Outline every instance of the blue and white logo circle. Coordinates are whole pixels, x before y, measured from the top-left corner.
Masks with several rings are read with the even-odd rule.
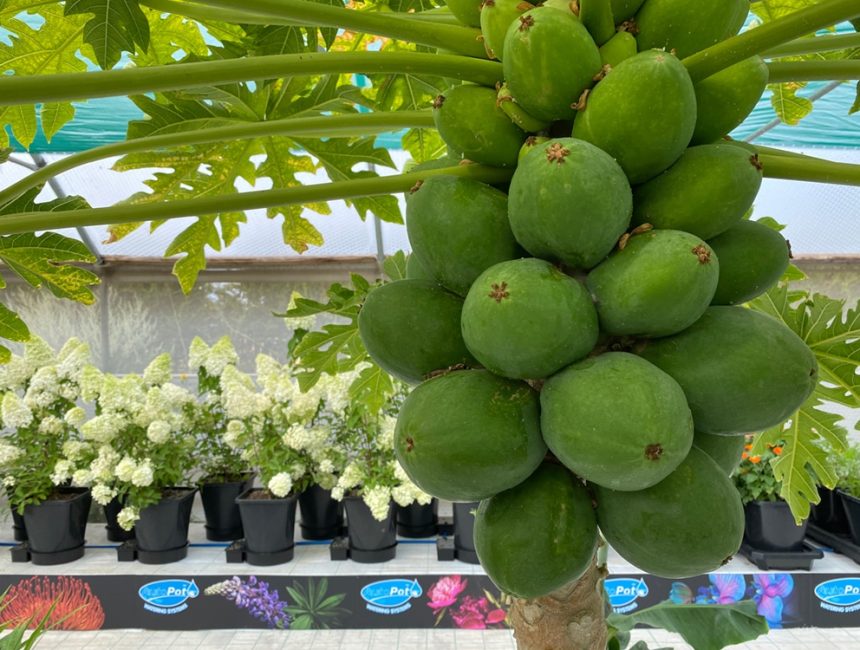
[[[622,613],[627,611],[631,611],[637,607],[637,600],[648,595],[649,590],[644,578],[614,578],[605,580],[604,585],[610,604],[615,611]]]
[[[154,613],[161,614],[176,614],[188,608],[187,600],[199,597],[200,591],[194,580],[174,579],[166,579],[148,583],[139,588],[138,595],[144,602],[144,608]]]
[[[852,612],[860,610],[860,577],[845,577],[826,581],[817,585],[814,590],[815,595],[821,601],[821,607],[830,611],[839,612]]]
[[[367,609],[376,613],[385,614],[397,614],[408,610],[411,606],[410,600],[421,596],[423,591],[417,579],[410,580],[404,579],[390,579],[375,582],[367,585],[361,589],[360,594],[367,604]]]

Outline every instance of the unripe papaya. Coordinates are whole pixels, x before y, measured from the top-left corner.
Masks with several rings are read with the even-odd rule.
[[[599,48],[602,63],[613,68],[620,64],[623,61],[634,56],[638,53],[636,40],[634,36],[628,32],[622,31],[617,33],[608,41]]]
[[[596,519],[590,497],[584,486],[563,467],[545,462],[532,475],[519,485],[481,502],[476,515],[474,527],[474,543],[482,566],[490,578],[502,591],[520,598],[535,598],[546,595],[579,578],[589,566],[593,558],[597,541]]]
[[[721,266],[718,257],[704,241],[689,233],[673,230],[653,230],[631,237],[622,250],[616,252],[588,274],[587,285],[595,301],[602,331],[615,336],[631,335],[656,337],[669,335],[682,331],[698,320],[710,304],[717,286]]]
[[[778,281],[789,265],[790,251],[788,243],[779,232],[760,223],[752,221],[742,221],[709,242],[720,258],[721,262],[719,281],[712,304],[719,305],[732,305],[747,302],[764,293]]]
[[[365,300],[358,317],[359,333],[369,354],[377,364],[390,374],[408,383],[418,383],[434,371],[459,365],[476,366],[477,363],[465,347],[460,331],[460,319],[463,302],[461,298],[450,293],[432,281],[415,279],[391,282],[372,290]]]
[[[736,33],[749,12],[749,0],[646,0],[636,15],[637,35],[640,50],[656,48],[675,52],[679,58],[684,58],[713,45]]]
[[[612,10],[615,23],[619,24],[630,19],[635,15],[642,5],[645,0],[610,0]]]
[[[472,353],[489,370],[506,377],[536,379],[546,377],[588,354],[595,345],[598,335],[597,316],[587,291],[577,280],[566,275],[547,261],[536,259],[522,259],[497,264],[479,276],[467,295],[462,314],[462,335]]]
[[[702,145],[688,149],[678,161],[664,173],[635,189],[633,223],[638,225],[648,223],[657,228],[682,230],[707,240],[726,230],[741,220],[754,202],[762,182],[762,172],[756,156],[735,144],[720,144]]]
[[[566,368],[546,381],[541,392],[541,427],[544,439],[552,453],[569,469],[585,480],[609,488],[626,491],[645,489],[663,480],[686,458],[693,440],[693,420],[682,389],[671,377],[652,364],[634,355],[622,352],[611,352],[584,360]]]
[[[497,98],[497,102],[504,112],[519,128],[528,133],[534,133],[548,129],[551,126],[549,122],[539,120],[528,113],[522,107],[514,98],[506,84],[502,84],[498,92]]]
[[[757,432],[784,422],[801,406],[817,384],[818,366],[814,355],[804,342],[789,328],[770,316],[742,307],[719,306],[709,308],[700,320],[683,332],[670,337],[643,342],[639,354],[672,376],[682,386],[693,414],[696,430],[707,433],[727,434]]]
[[[523,256],[522,252],[511,232],[507,217],[507,195],[483,183],[468,179],[446,176],[430,177],[414,190],[407,205],[406,218],[407,231],[413,254],[437,281],[452,292],[465,296],[475,279],[488,268],[500,262]]]
[[[599,528],[612,548],[631,564],[648,573],[665,578],[682,578],[701,575],[717,569],[728,561],[740,547],[744,529],[744,512],[738,490],[726,474],[705,452],[693,447],[679,467],[660,483],[641,491],[621,492],[596,486],[595,495]]]
[[[480,19],[482,0],[446,0],[446,5],[459,22],[470,27],[480,27]]]
[[[685,68],[675,56],[664,51],[648,50],[624,60],[600,81],[586,98],[584,108],[577,114],[574,125],[573,136],[596,145],[616,159],[632,184],[642,183],[664,171],[680,157],[689,143],[695,126],[696,112],[696,100],[692,82]]]
[[[710,456],[727,475],[731,476],[740,464],[746,441],[745,435],[722,435],[708,434],[701,432],[695,432],[693,441],[693,445]]]
[[[495,89],[469,84],[464,84],[450,89],[434,100],[434,122],[440,135],[448,146],[459,157],[483,164],[500,167],[516,165],[519,150],[527,134],[514,124],[497,104]]]
[[[415,254],[410,254],[407,260],[405,275],[406,279],[430,280],[436,283],[435,278],[423,267]]]
[[[569,138],[553,139],[537,147],[523,157],[512,178],[509,195],[508,212],[511,228],[519,243],[535,257],[562,262],[574,268],[587,269],[593,267],[608,255],[628,226],[632,209],[632,193],[622,170],[609,155],[589,143]]]
[[[697,121],[691,144],[703,144],[714,142],[732,131],[746,119],[757,105],[767,85],[768,77],[768,69],[763,59],[757,55],[738,63],[698,82],[694,85],[697,102]]]
[[[522,14],[509,27],[505,40],[504,76],[512,95],[525,110],[536,118],[545,121],[572,120],[577,112],[573,107],[585,89],[593,85],[595,75],[601,70],[602,64],[597,46],[582,23],[571,15],[555,10],[541,7]]]
[[[405,401],[399,414],[395,432],[395,450],[399,462],[415,484],[425,491],[439,498],[463,502],[482,500],[514,487],[530,476],[546,455],[546,447],[540,435],[538,393],[525,383],[508,380],[480,370],[457,371],[428,380],[413,390]]]
[[[522,147],[519,154],[519,161],[521,162],[526,155],[533,149],[550,141],[550,137],[538,136],[530,136],[525,142]]]
[[[480,26],[487,52],[490,57],[503,61],[504,57],[505,38],[508,28],[520,15],[534,7],[534,5],[524,0],[483,0],[480,17]]]

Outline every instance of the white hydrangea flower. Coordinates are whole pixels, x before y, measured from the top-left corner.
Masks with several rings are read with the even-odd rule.
[[[289,447],[298,451],[311,451],[323,448],[326,444],[328,438],[328,434],[326,430],[319,428],[308,428],[301,424],[292,424],[282,438],[283,443]]]
[[[104,484],[96,484],[91,488],[91,492],[93,500],[100,505],[105,506],[109,504],[118,493],[116,489]]]
[[[15,486],[16,482],[16,478],[12,475],[4,476],[2,483],[4,488],[11,488]]]
[[[91,484],[94,478],[91,471],[87,469],[83,468],[74,472],[71,477],[74,484],[78,486],[87,487]]]
[[[282,472],[275,475],[268,481],[267,486],[268,490],[274,495],[278,497],[286,497],[292,489],[293,481],[289,472]]]
[[[360,465],[355,462],[350,462],[345,468],[338,480],[338,486],[346,490],[353,488],[361,484],[364,479],[364,472]]]
[[[61,484],[71,478],[73,470],[73,466],[71,462],[62,458],[55,463],[51,476],[51,481],[56,485]]]
[[[84,409],[76,406],[70,409],[65,413],[64,418],[66,423],[73,427],[78,428],[86,421],[86,413]]]
[[[29,385],[24,397],[24,402],[30,409],[49,408],[57,398],[60,385],[56,366],[43,366],[37,370],[35,374],[31,377]]]
[[[114,477],[114,470],[120,461],[120,457],[118,452],[108,445],[104,445],[99,448],[97,457],[90,463],[90,470],[96,480],[104,482],[111,481]]]
[[[162,353],[154,358],[145,369],[143,375],[143,380],[146,385],[151,386],[160,385],[169,382],[172,377],[172,359],[170,353]]]
[[[90,447],[87,443],[77,440],[67,440],[62,447],[63,454],[65,458],[73,462],[79,460]]]
[[[139,516],[139,512],[137,508],[126,506],[118,513],[117,521],[120,527],[127,531],[132,529]]]
[[[255,363],[257,380],[263,387],[268,389],[269,385],[277,384],[284,371],[280,363],[272,357],[261,353],[256,356]]]
[[[223,336],[210,348],[203,365],[207,373],[211,376],[221,376],[225,369],[229,366],[233,366],[238,363],[238,356],[230,338],[227,336]]]
[[[126,420],[121,416],[117,414],[108,412],[97,416],[86,422],[81,427],[81,431],[85,440],[96,442],[102,444],[110,443],[116,436],[126,426]]]
[[[32,372],[44,366],[54,363],[55,359],[55,352],[41,337],[31,334],[30,339],[24,344],[24,358]]]
[[[333,474],[335,470],[334,464],[332,460],[328,458],[324,458],[319,462],[318,469],[320,473],[327,474]]]
[[[241,421],[235,420],[230,420],[227,425],[223,438],[224,441],[227,446],[234,450],[239,449],[241,437],[245,432],[245,426]]]
[[[390,489],[384,486],[376,486],[369,489],[365,489],[362,494],[362,499],[370,510],[372,515],[376,520],[381,521],[385,520],[389,513],[390,504],[392,497]]]
[[[146,487],[152,484],[154,477],[153,470],[150,459],[147,458],[136,466],[131,476],[131,483],[138,487]]]
[[[2,405],[0,405],[0,412],[2,412],[2,419],[6,426],[13,428],[26,428],[33,422],[33,415],[31,411],[24,403],[18,395],[12,392],[8,392],[3,395]]]
[[[287,327],[293,330],[301,329],[310,330],[314,328],[316,324],[316,318],[315,314],[310,316],[298,317],[284,317],[284,320]],[[296,306],[296,300],[303,297],[299,292],[293,291],[287,307],[287,311],[294,309]]]
[[[88,344],[72,336],[62,347],[57,356],[58,363],[57,368],[57,374],[62,379],[77,382],[81,371],[90,359],[90,349]]]
[[[181,408],[182,406],[195,400],[194,396],[188,389],[172,383],[164,383],[160,388],[161,396],[165,404],[174,409]]]
[[[41,420],[38,427],[39,432],[45,435],[60,435],[65,429],[63,420],[52,415],[48,415]]]
[[[99,396],[99,403],[104,411],[111,412],[122,411],[131,414],[136,414],[144,408],[146,403],[146,390],[141,377],[137,375],[126,375],[122,377],[118,377],[111,375],[105,375],[101,392]]]
[[[338,501],[342,501],[344,495],[344,488],[341,487],[337,485],[331,489],[331,495],[334,500]]]
[[[269,407],[269,402],[266,397],[255,392],[253,382],[250,377],[239,371],[231,365],[225,368],[220,380],[222,392],[222,403],[228,418],[242,420],[260,414]]]
[[[127,455],[126,455],[116,465],[114,469],[115,475],[120,481],[127,482],[131,482],[134,474],[137,468],[137,464],[134,459]]]
[[[203,367],[209,352],[209,347],[201,337],[195,336],[190,345],[188,356],[188,365],[190,370],[196,372],[199,368]]]
[[[318,409],[323,396],[320,386],[317,384],[306,392],[296,391],[290,403],[290,409],[294,415],[300,418],[307,418],[313,416]]]
[[[62,381],[58,387],[58,395],[68,401],[73,402],[77,400],[80,395],[79,387],[74,383],[67,381]]]
[[[170,425],[166,422],[162,420],[156,420],[149,425],[147,429],[147,438],[152,442],[156,444],[164,444],[170,439],[171,429]]]
[[[341,373],[334,376],[326,375],[320,378],[319,387],[323,394],[327,410],[336,416],[342,416],[350,404],[349,388],[354,378],[353,373]]]
[[[394,437],[397,418],[388,415],[384,415],[381,420],[380,425],[380,434],[378,440],[378,444],[380,448],[388,450],[393,449],[394,445]]]
[[[298,480],[304,476],[307,472],[307,468],[305,464],[298,462],[296,462],[291,465],[290,469],[290,473],[293,479],[294,480]]]
[[[0,390],[7,391],[14,391],[23,387],[29,378],[31,374],[29,366],[25,360],[21,357],[13,355],[9,362],[5,364],[0,364]]]
[[[11,464],[23,455],[23,450],[16,446],[7,442],[0,438],[0,468]]]
[[[99,369],[92,365],[86,365],[81,369],[78,380],[80,386],[81,396],[85,401],[92,401],[96,399],[101,392],[104,381],[104,375]]]

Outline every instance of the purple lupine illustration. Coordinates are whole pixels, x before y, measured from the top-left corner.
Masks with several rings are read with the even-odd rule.
[[[794,583],[791,574],[756,574],[753,578],[754,591],[753,598],[757,605],[757,612],[764,617],[771,628],[782,628],[784,601],[793,591]]]
[[[289,627],[290,617],[286,612],[287,602],[281,600],[277,590],[270,590],[268,583],[259,579],[255,576],[249,576],[246,581],[236,576],[232,578],[212,585],[206,588],[205,595],[220,595],[232,601],[239,607],[247,610],[253,617],[264,622],[271,628],[277,628],[284,629]]]

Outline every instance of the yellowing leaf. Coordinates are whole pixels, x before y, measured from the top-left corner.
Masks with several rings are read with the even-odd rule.
[[[197,221],[182,232],[174,239],[165,252],[166,257],[181,254],[186,254],[174,264],[173,275],[177,277],[182,291],[186,294],[190,293],[200,271],[206,268],[205,249],[207,245],[216,250],[221,250],[221,238],[215,225],[215,218],[211,217],[200,217]]]
[[[785,123],[791,125],[796,125],[813,110],[813,103],[808,99],[796,93],[807,84],[800,82],[792,82],[783,84],[772,84],[768,87],[772,90],[771,103],[778,117]]]

